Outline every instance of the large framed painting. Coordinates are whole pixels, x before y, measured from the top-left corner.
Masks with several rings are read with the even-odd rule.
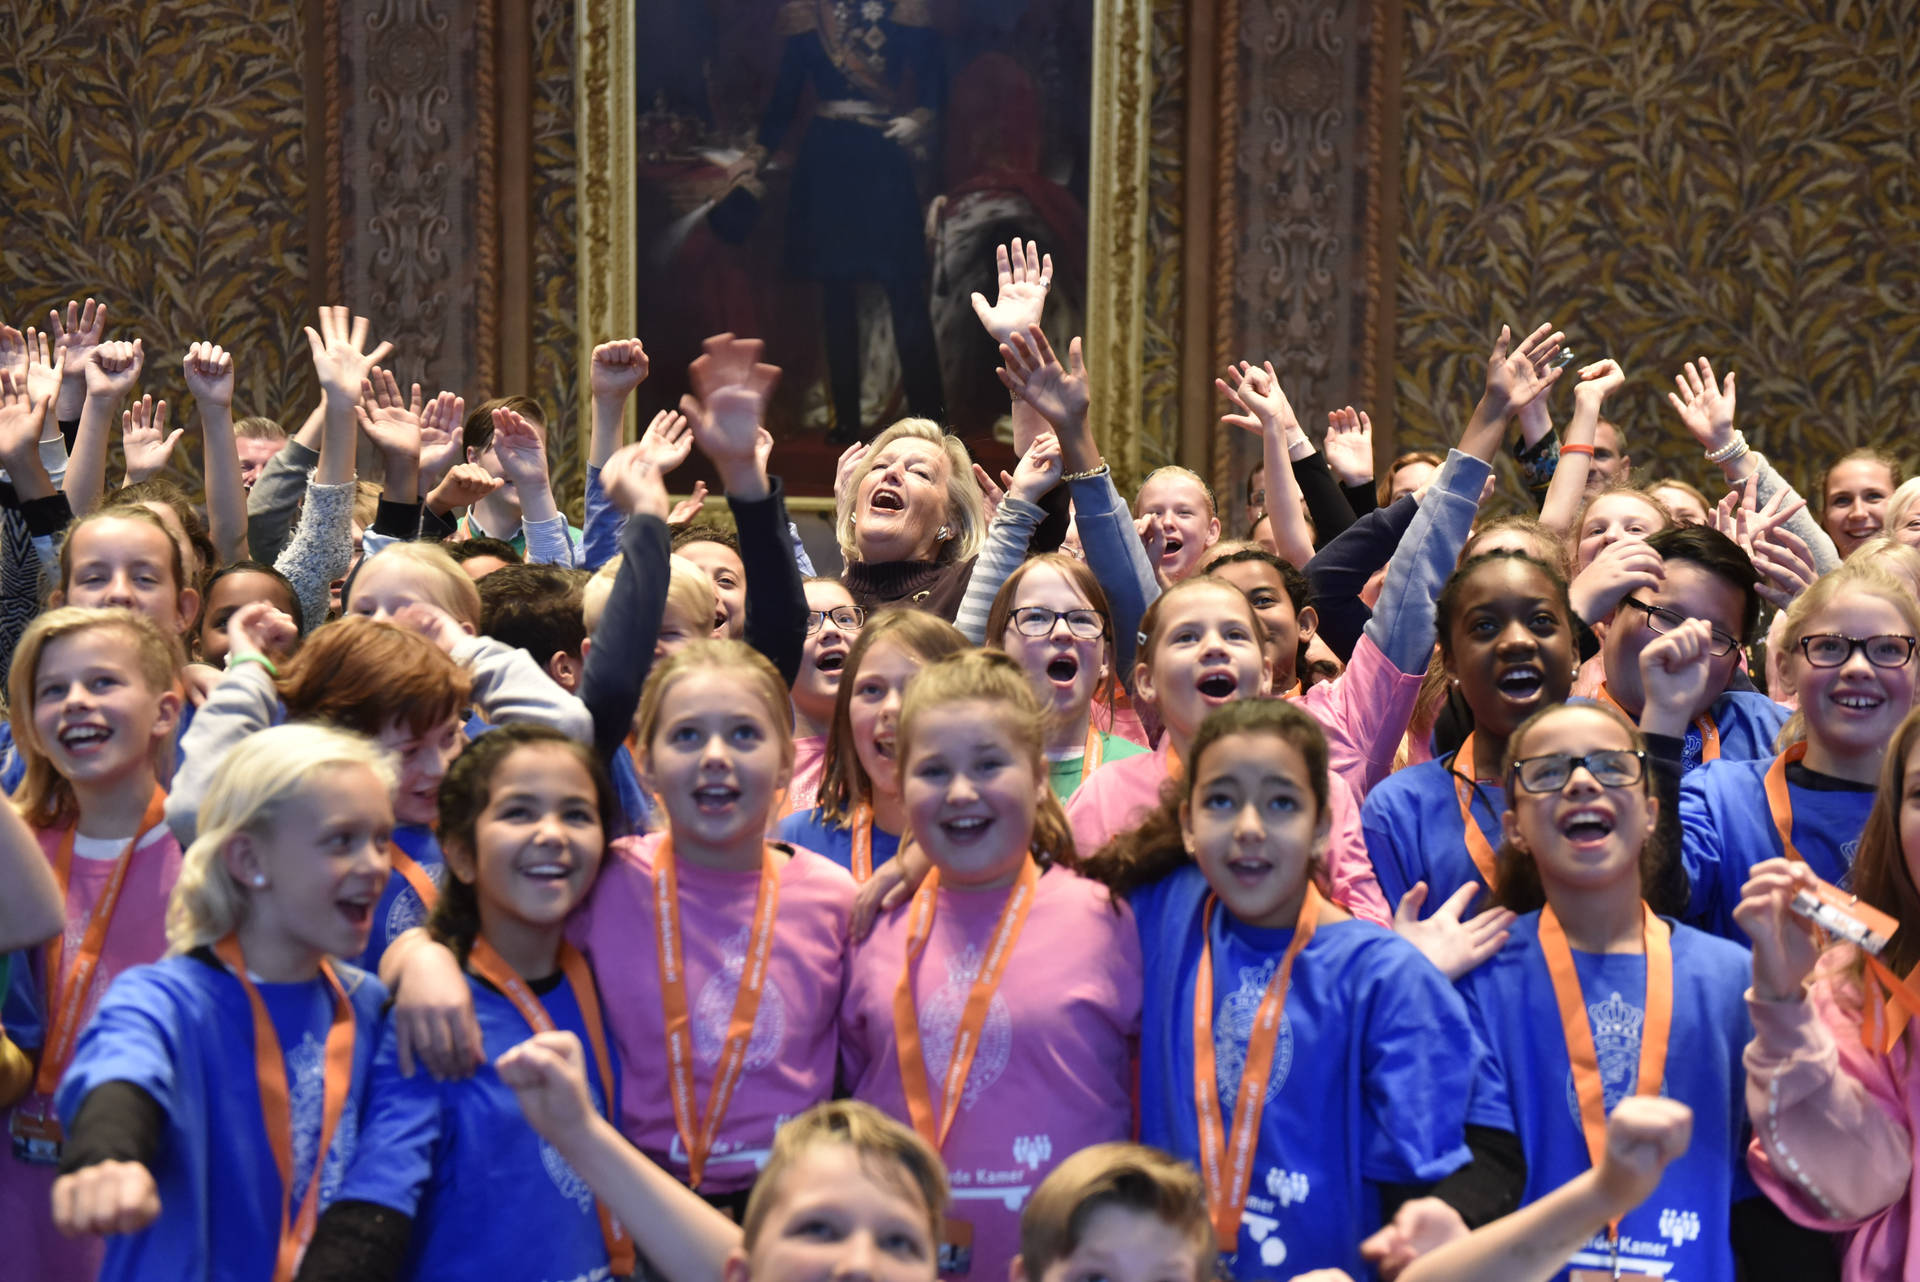
[[[1055,262],[1047,325],[1058,344],[1084,333],[1098,391],[1094,415],[1119,472],[1129,474],[1138,396],[1144,225],[1147,0],[579,0],[580,279],[582,368],[594,342],[634,334],[646,342],[654,372],[639,394],[638,421],[678,401],[702,336],[725,331],[762,338],[784,376],[768,413],[779,470],[794,498],[831,501],[835,461],[845,447],[912,413],[948,424],[991,469],[1012,465],[1007,397],[994,375],[995,350],[972,313],[971,294],[994,295],[994,246],[1015,237],[1039,242]]]

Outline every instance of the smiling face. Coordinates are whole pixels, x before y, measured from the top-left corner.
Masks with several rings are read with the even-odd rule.
[[[1571,686],[1574,655],[1571,625],[1555,586],[1543,570],[1522,560],[1501,558],[1480,565],[1460,588],[1443,655],[1444,664],[1475,715],[1476,727],[1501,740],[1535,711],[1566,699]]]
[[[1813,667],[1797,646],[1788,653],[1784,676],[1796,695],[1808,728],[1810,768],[1822,769],[1821,759],[1865,757],[1882,752],[1899,724],[1914,706],[1917,662],[1912,658],[1897,668],[1874,667],[1857,646],[1838,668]],[[1856,640],[1879,635],[1911,636],[1915,633],[1904,612],[1878,594],[1851,594],[1809,614],[1799,631],[1801,636],[1835,634]]]
[[[1049,714],[1051,724],[1085,727],[1093,696],[1105,672],[1106,637],[1081,638],[1073,633],[1066,617],[1055,618],[1049,631],[1037,637],[1024,634],[1019,625],[1020,611],[1030,609],[1046,610],[1062,616],[1072,611],[1094,612],[1092,602],[1056,568],[1040,564],[1023,575],[1015,591],[1005,629],[998,640],[1005,652],[1020,665]]]
[[[1193,764],[1193,785],[1180,811],[1183,837],[1202,874],[1228,911],[1240,922],[1259,927],[1284,928],[1294,926],[1315,859],[1325,850],[1329,819],[1320,811],[1303,754],[1292,742],[1276,734],[1234,733],[1213,741]]]
[[[36,736],[56,772],[80,789],[100,788],[132,779],[150,766],[155,748],[173,731],[181,700],[171,690],[152,689],[135,658],[135,642],[124,628],[96,626],[58,636],[42,648],[34,678],[32,718]]]
[[[914,437],[899,437],[875,454],[855,490],[855,540],[862,562],[931,561],[938,555],[941,527],[954,524],[949,520],[948,489],[952,468],[945,451],[938,443]]]
[[[395,753],[399,759],[399,781],[393,801],[393,813],[401,823],[428,827],[437,821],[439,788],[448,768],[467,743],[461,717],[454,716],[422,734],[399,720],[388,723],[376,737],[379,743]]]
[[[234,441],[239,460],[243,488],[250,491],[267,463],[278,454],[286,444],[285,440],[274,440],[242,436],[237,436]]]
[[[756,863],[774,804],[790,778],[790,762],[783,757],[783,728],[771,721],[772,712],[755,692],[723,669],[701,666],[684,670],[664,693],[652,734],[644,749],[641,770],[649,790],[662,798],[676,850],[696,862],[727,865]]]
[[[801,667],[792,688],[792,699],[795,710],[815,727],[825,727],[830,723],[846,659],[860,629],[845,629],[831,617],[831,612],[852,608],[855,604],[849,592],[838,582],[822,580],[805,583],[804,588],[809,610],[825,613],[819,629],[806,636]]]
[[[1016,736],[1006,711],[986,700],[968,700],[925,709],[918,714],[902,780],[903,798],[914,837],[948,884],[983,890],[1012,882],[1030,849],[1038,796],[1049,788],[1046,771]]]
[[[1616,425],[1603,419],[1596,426],[1594,445],[1586,488],[1588,493],[1594,493],[1626,477],[1630,469],[1630,461],[1621,435]]]
[[[690,541],[674,551],[706,572],[713,583],[717,606],[714,637],[739,639],[744,636],[746,617],[745,569],[738,553],[724,544],[706,541]]]
[[[198,606],[198,594],[191,589],[181,590],[173,575],[177,549],[166,533],[148,520],[110,516],[86,521],[73,531],[67,553],[71,570],[61,603],[74,606],[127,608],[147,616],[164,631],[175,636],[185,633]]]
[[[1210,710],[1236,700],[1263,697],[1272,676],[1247,599],[1237,590],[1224,584],[1204,583],[1170,597],[1157,622],[1150,659],[1136,666],[1135,683],[1139,696],[1154,704],[1177,749],[1188,742]]]
[[[306,787],[282,806],[276,821],[258,835],[236,834],[228,848],[227,863],[247,892],[250,916],[258,919],[261,928],[317,956],[354,957],[365,950],[371,933],[373,909],[391,872],[387,848],[395,818],[384,784],[372,770],[359,764],[340,764],[317,770]],[[254,876],[264,878],[265,886],[252,885]]]
[[[1191,476],[1177,470],[1163,470],[1150,477],[1140,489],[1135,506],[1135,517],[1151,517],[1164,536],[1157,570],[1169,584],[1193,575],[1207,549],[1219,539],[1220,527],[1203,486]]]
[[[1850,459],[1832,467],[1826,478],[1821,524],[1834,541],[1841,556],[1846,557],[1861,543],[1881,531],[1888,503],[1896,486],[1896,480],[1887,466],[1872,459]]]
[[[1273,688],[1283,692],[1295,683],[1300,642],[1304,633],[1311,638],[1311,627],[1302,627],[1314,616],[1310,608],[1304,619],[1296,614],[1283,577],[1273,566],[1257,561],[1243,561],[1218,566],[1210,573],[1240,589],[1267,630],[1266,656],[1272,671]]]
[[[1605,494],[1589,504],[1579,528],[1575,572],[1585,569],[1602,549],[1616,542],[1628,539],[1643,540],[1668,524],[1665,517],[1646,497],[1633,493]]]
[[[223,575],[209,590],[207,604],[197,638],[200,655],[211,665],[222,666],[230,646],[226,630],[231,617],[241,606],[257,601],[265,601],[291,616],[293,602],[286,585],[273,577],[257,571],[242,571]]]
[[[869,1282],[935,1282],[937,1253],[927,1206],[903,1174],[888,1171],[845,1143],[821,1143],[808,1148],[784,1172],[777,1195],[760,1224],[751,1251],[737,1247],[724,1266],[723,1282],[840,1282],[849,1278]]]
[[[500,759],[487,782],[487,803],[474,824],[472,851],[448,847],[445,859],[455,875],[476,886],[483,931],[500,919],[540,928],[558,925],[585,896],[601,863],[605,842],[599,814],[597,789],[589,772],[573,752],[557,744],[528,744]]]
[[[873,792],[884,797],[899,797],[901,780],[896,753],[896,738],[900,708],[907,681],[925,665],[922,657],[892,640],[880,640],[865,652],[858,672],[854,674],[848,705],[849,722],[856,754]]]
[[[1644,765],[1639,783],[1610,787],[1600,785],[1586,766],[1574,766],[1561,789],[1535,794],[1513,785],[1511,808],[1504,820],[1508,838],[1533,856],[1544,887],[1587,891],[1616,885],[1628,878],[1638,880],[1641,851],[1654,830],[1656,805],[1647,792]],[[1576,757],[1603,750],[1633,751],[1632,737],[1614,718],[1591,706],[1570,705],[1533,726],[1515,752],[1522,759],[1563,754]]]
[[[1656,588],[1640,588],[1630,594],[1634,600],[1688,619],[1704,619],[1717,634],[1739,640],[1745,626],[1745,598],[1740,589],[1698,563],[1670,557],[1664,562],[1665,578]],[[1646,612],[1631,605],[1621,605],[1607,627],[1602,650],[1608,691],[1630,715],[1638,716],[1645,703],[1639,664],[1641,652],[1657,637]],[[1710,676],[1702,705],[1690,710],[1689,717],[1698,717],[1724,692],[1741,657],[1738,647],[1723,656],[1708,656]]]

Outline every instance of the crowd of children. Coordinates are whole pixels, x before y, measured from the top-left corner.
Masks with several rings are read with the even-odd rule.
[[[707,339],[683,402],[626,443],[625,403],[651,371],[639,338],[594,349],[584,518],[571,525],[553,492],[540,402],[400,389],[362,319],[330,306],[306,337],[322,400],[295,430],[233,413],[235,353],[197,341],[182,359],[204,453],[201,502],[160,477],[182,435],[135,389],[149,355],[89,299],[22,333],[0,325],[0,645],[10,665],[0,737],[0,959],[3,1272],[44,1282],[161,1277],[262,1282],[940,1279],[1139,1282],[1917,1278],[1920,988],[1920,485],[1872,450],[1835,461],[1808,504],[1735,427],[1736,375],[1687,362],[1669,402],[1731,492],[1638,479],[1626,431],[1602,413],[1628,375],[1611,359],[1571,369],[1561,331],[1499,332],[1454,448],[1373,463],[1368,416],[1341,406],[1316,449],[1269,365],[1228,368],[1222,424],[1262,438],[1247,540],[1233,540],[1199,476],[1161,467],[1126,501],[1098,450],[1079,338],[1060,357],[1041,326],[1052,261],[1017,241],[999,252],[1000,298],[975,305],[999,351],[1019,465],[997,483],[935,422],[903,419],[841,457],[834,528],[845,568],[817,575],[787,514],[764,409],[780,373],[751,338]],[[669,500],[668,477],[698,449],[724,489],[725,524]],[[1537,517],[1492,514],[1505,452]],[[113,415],[122,415],[126,485],[107,482]],[[1574,389],[1563,430],[1550,412],[1562,376]]]

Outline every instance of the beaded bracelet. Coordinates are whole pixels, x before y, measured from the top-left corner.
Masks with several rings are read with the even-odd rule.
[[[1096,467],[1082,471],[1064,474],[1060,479],[1064,482],[1071,482],[1085,480],[1110,474],[1110,467],[1104,461]]]
[[[1743,433],[1736,431],[1728,443],[1716,450],[1707,451],[1704,456],[1707,461],[1718,464],[1740,456],[1748,451],[1749,447]]]

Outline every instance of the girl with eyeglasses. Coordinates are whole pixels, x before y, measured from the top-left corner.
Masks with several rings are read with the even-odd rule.
[[[1658,1276],[1730,1282],[1747,1259],[1749,1214],[1770,1218],[1744,1167],[1749,1128],[1741,1057],[1751,1031],[1744,1000],[1749,961],[1741,948],[1656,914],[1643,895],[1670,855],[1655,833],[1658,811],[1644,739],[1616,709],[1573,702],[1528,717],[1509,737],[1501,774],[1506,794],[1498,900],[1517,915],[1505,947],[1459,983],[1483,1047],[1468,1123],[1517,1134],[1525,1157],[1526,1205],[1589,1168],[1598,1168],[1605,1153],[1608,1114],[1627,1096],[1662,1096],[1686,1104],[1694,1114],[1692,1142],[1646,1201],[1592,1236],[1572,1257],[1571,1268],[1636,1279]],[[1662,664],[1662,652],[1702,644],[1706,625],[1693,620],[1649,645],[1655,687],[1694,679],[1698,663]],[[1740,1276],[1780,1276],[1772,1269]]]
[[[811,810],[817,800],[829,731],[841,679],[851,647],[865,622],[865,614],[837,578],[813,577],[803,583],[808,609],[802,664],[791,688],[795,757],[793,777],[787,795],[784,814]]]
[[[1817,581],[1788,611],[1782,642],[1784,680],[1798,697],[1799,709],[1780,734],[1778,756],[1756,761],[1717,760],[1688,773],[1680,785],[1677,808],[1685,868],[1692,886],[1686,921],[1744,944],[1731,915],[1754,865],[1773,857],[1806,862],[1822,879],[1845,887],[1889,741],[1915,703],[1920,666],[1913,659],[1920,628],[1920,605],[1899,582],[1872,565],[1847,565]],[[1671,729],[1642,714],[1642,729]]]
[[[1046,754],[1052,791],[1065,803],[1085,776],[1103,763],[1143,754],[1145,749],[1117,735],[1101,732],[1094,723],[1093,704],[1102,688],[1110,688],[1112,623],[1105,594],[1088,566],[1064,554],[1052,553],[1028,559],[1009,576],[992,602],[985,633],[988,646],[1005,651],[1023,670],[1046,712]]]

